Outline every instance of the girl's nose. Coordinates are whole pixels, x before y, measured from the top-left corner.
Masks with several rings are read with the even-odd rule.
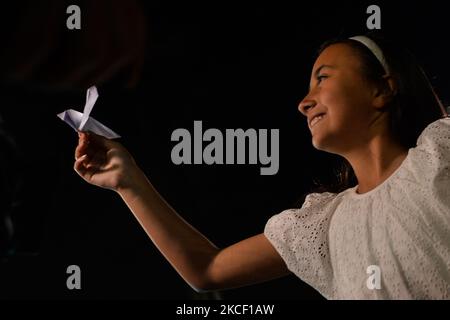
[[[308,110],[312,108],[316,105],[316,101],[307,96],[299,103],[298,109],[304,116],[308,116],[307,115]]]

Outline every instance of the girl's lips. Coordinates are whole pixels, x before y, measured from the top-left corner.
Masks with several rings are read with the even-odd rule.
[[[326,113],[320,113],[316,115],[312,117],[312,118],[309,124],[310,125],[310,129],[311,129],[319,122],[324,118],[325,114]]]

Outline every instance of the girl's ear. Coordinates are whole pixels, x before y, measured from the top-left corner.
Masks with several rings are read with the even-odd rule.
[[[374,106],[378,109],[382,109],[386,107],[394,98],[397,94],[397,85],[393,77],[389,75],[384,75],[380,83],[376,88],[374,99]]]

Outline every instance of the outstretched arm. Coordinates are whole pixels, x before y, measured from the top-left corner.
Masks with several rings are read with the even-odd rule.
[[[199,232],[185,221],[159,194],[135,163],[133,159],[123,146],[118,143],[93,134],[80,133],[80,139],[75,154],[77,159],[74,167],[78,174],[91,184],[114,190],[120,195],[130,209],[152,241],[165,257],[189,285],[198,291],[223,289],[237,287],[273,279],[289,273],[283,260],[263,234],[246,239],[224,249],[219,249]]]

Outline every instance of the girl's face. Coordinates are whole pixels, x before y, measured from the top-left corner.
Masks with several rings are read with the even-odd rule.
[[[363,145],[370,137],[371,124],[376,118],[377,114],[375,106],[376,104],[377,88],[366,79],[363,74],[362,62],[353,48],[345,44],[335,44],[326,48],[317,59],[313,67],[310,83],[310,88],[309,92],[299,105],[300,112],[307,117],[308,125],[312,135],[313,146],[317,149],[342,155],[350,150]],[[322,116],[317,119],[313,119],[318,115]]]

